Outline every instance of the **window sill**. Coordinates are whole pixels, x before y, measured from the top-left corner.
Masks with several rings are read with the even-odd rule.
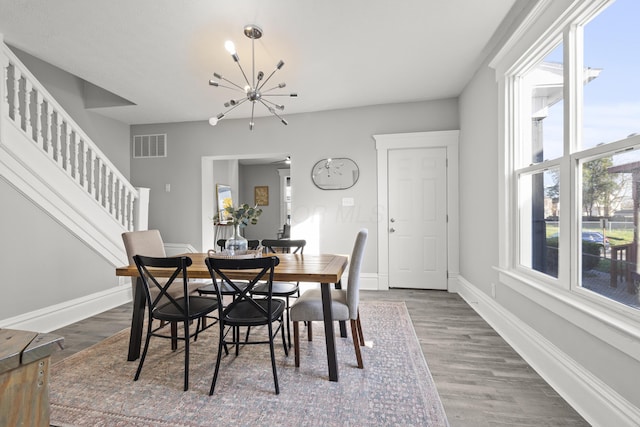
[[[495,267],[499,274],[500,282],[537,304],[551,311],[592,335],[640,362],[640,313],[629,313],[621,308],[617,310],[609,305],[596,301],[580,292],[576,292],[542,282],[516,271]]]

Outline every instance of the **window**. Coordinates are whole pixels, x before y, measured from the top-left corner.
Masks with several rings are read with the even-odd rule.
[[[511,245],[515,249],[510,268],[532,275],[551,285],[567,289],[608,305],[640,311],[639,285],[640,281],[640,241],[638,231],[640,221],[640,135],[640,74],[640,56],[633,54],[631,46],[640,45],[640,29],[633,20],[640,15],[640,3],[635,0],[618,0],[614,2],[593,1],[575,2],[565,20],[540,41],[505,74],[508,99],[507,142],[511,155],[509,192]]]

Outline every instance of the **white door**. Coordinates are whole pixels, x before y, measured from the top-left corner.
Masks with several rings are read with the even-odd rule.
[[[389,280],[389,287],[447,290],[447,196],[446,148],[411,148],[409,149],[393,149],[388,151],[388,186]]]

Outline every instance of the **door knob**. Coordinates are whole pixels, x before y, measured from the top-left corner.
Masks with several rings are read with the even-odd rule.
[[[391,223],[394,223],[395,221],[394,217],[393,219],[392,217],[390,220]]]
[[[394,233],[395,231],[395,229],[394,228],[390,228],[389,231],[390,233]]]

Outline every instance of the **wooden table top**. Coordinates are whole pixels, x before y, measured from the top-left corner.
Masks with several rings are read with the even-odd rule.
[[[57,335],[10,329],[0,329],[0,375],[21,365],[25,365],[32,362],[48,356],[64,341],[63,337]]]
[[[344,255],[330,254],[311,255],[303,254],[270,254],[278,257],[280,262],[274,271],[274,280],[281,281],[335,283],[339,282],[348,262],[348,256]],[[207,256],[207,253],[187,253],[181,255],[190,257],[194,263],[188,269],[189,278],[202,279],[211,277],[204,261]],[[116,268],[116,276],[139,276],[135,265]],[[229,272],[229,278],[241,279],[247,275],[239,272]],[[153,268],[154,274],[157,273],[158,277],[162,277],[162,273]]]

